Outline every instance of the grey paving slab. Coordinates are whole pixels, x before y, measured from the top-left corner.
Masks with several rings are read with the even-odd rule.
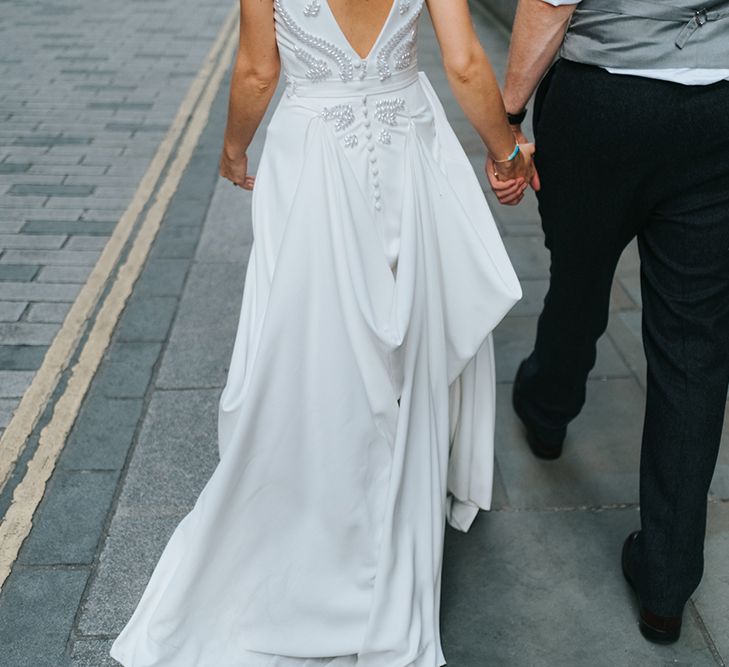
[[[41,323],[14,322],[16,323],[0,323],[0,345],[48,345],[53,339],[57,331],[57,327],[51,324]]]
[[[146,265],[142,274],[135,286],[135,293],[140,295],[163,296],[177,296],[181,294],[190,263],[187,259],[165,258],[153,258]]]
[[[443,582],[442,623],[444,649],[449,667],[520,667],[526,665],[530,667],[664,667],[668,665],[712,667],[716,665],[693,618],[687,614],[681,643],[665,648],[646,642],[638,632],[635,606],[620,572],[619,556],[623,538],[639,524],[637,510],[601,512],[496,512],[480,516],[468,535],[449,530],[447,535]]]
[[[123,491],[119,499],[117,514],[136,517],[140,522],[145,522],[147,516],[176,515],[189,510],[217,464],[217,407],[220,390],[201,390],[159,391],[153,394],[126,477]]]
[[[88,578],[88,569],[27,568],[14,571],[5,584],[0,599],[0,642],[3,665],[9,667],[66,667],[71,661],[65,653],[77,609]]]
[[[642,306],[642,299],[640,283],[640,275],[638,271],[634,273],[626,273],[617,278],[620,283],[628,293],[632,299],[639,307]]]
[[[0,219],[0,230],[4,233],[15,233],[20,231],[22,227],[23,223],[19,221],[15,220],[14,221],[8,220],[4,220]]]
[[[0,301],[0,322],[13,322],[17,321],[26,309],[28,304],[23,302],[10,302]]]
[[[71,665],[74,667],[119,667],[119,663],[112,659],[109,653],[113,640],[107,639],[81,639],[74,642],[71,655]]]
[[[98,252],[94,251],[68,250],[63,249],[55,250],[31,250],[11,249],[6,251],[0,259],[0,262],[12,264],[62,265],[89,266],[93,266],[98,257]]]
[[[144,396],[151,379],[154,366],[161,352],[161,343],[153,342],[120,342],[116,341],[112,346],[101,368],[94,381],[94,388],[105,396],[115,398],[140,398]]]
[[[37,345],[0,345],[0,369],[5,370],[37,370],[40,366],[47,349],[47,346]]]
[[[50,197],[54,196],[63,197],[71,197],[88,196],[94,193],[94,187],[86,185],[68,185],[32,184],[26,183],[24,184],[15,184],[9,189],[8,194],[16,196],[31,196],[38,195]],[[91,141],[84,141],[85,145]]]
[[[616,310],[622,311],[625,310],[638,312],[640,306],[640,301],[635,300],[631,291],[627,290],[622,282],[615,280],[612,285],[610,307],[611,311]]]
[[[634,276],[640,272],[640,261],[637,242],[633,241],[625,249],[620,259],[616,272],[618,276]]]
[[[549,274],[549,254],[544,246],[543,241],[540,237],[526,237],[506,236],[504,240],[505,245],[511,259],[512,263],[521,279],[538,278],[547,278]]]
[[[520,362],[531,353],[536,334],[537,316],[525,316],[523,317],[510,317],[503,321],[495,331],[494,340],[498,352],[497,357],[496,372],[497,382],[512,382]],[[598,352],[596,363],[590,375],[594,378],[603,377],[625,377],[630,374],[629,370],[609,337],[603,336],[598,342],[597,348]]]
[[[89,235],[77,235],[67,241],[64,247],[71,250],[91,250],[98,251],[103,249],[108,239],[97,236]]]
[[[107,236],[113,231],[114,223],[101,221],[97,222],[84,220],[73,220],[75,221],[39,219],[40,220],[30,220],[22,225],[22,231],[32,234],[40,235],[43,234],[83,234],[87,235],[92,234]]]
[[[10,248],[37,249],[58,249],[63,245],[67,238],[64,234],[38,236],[38,235],[19,233],[21,234],[0,234],[0,247],[5,249]]]
[[[64,470],[105,471],[117,471],[123,468],[142,410],[142,399],[121,399],[104,396],[99,387],[95,385],[89,398],[84,404],[59,460],[59,467]]]
[[[494,476],[492,494],[491,510],[498,510],[503,509],[509,506],[509,502],[503,477],[499,468],[498,461],[494,461]]]
[[[38,272],[40,267],[36,264],[26,263],[15,263],[11,264],[0,264],[0,281],[30,281]]]
[[[164,341],[168,334],[177,306],[177,299],[173,297],[161,296],[136,296],[131,298],[125,309],[117,329],[117,339],[121,341]]]
[[[38,282],[53,283],[77,283],[81,284],[85,283],[91,271],[92,266],[44,266],[41,270],[36,278]]]
[[[4,163],[0,163],[0,174],[12,174],[23,173],[28,172],[31,166],[31,163],[18,163],[6,162]]]
[[[224,383],[237,325],[245,275],[245,265],[241,263],[195,263],[190,272],[185,293],[181,301],[177,318],[157,378],[157,386],[163,388],[222,387]]]
[[[5,370],[0,370],[0,398],[7,398],[20,397],[32,380],[33,375],[33,371]]]
[[[520,508],[602,506],[626,503],[637,503],[639,460],[645,396],[634,379],[612,379],[588,382],[587,402],[580,416],[570,425],[563,455],[558,461],[548,462],[534,458],[525,442],[523,428],[511,407],[511,385],[498,385],[497,390],[496,454],[510,506]]]
[[[70,303],[35,303],[30,306],[27,317],[28,322],[49,322],[62,323],[70,307]]]
[[[116,515],[112,522],[95,575],[90,584],[86,599],[80,611],[78,626],[78,636],[116,636],[131,616],[140,598],[164,547],[183,515],[146,516],[142,517]]]
[[[27,208],[39,208],[43,206],[48,202],[48,198],[42,196],[26,197],[22,199],[7,195],[0,195],[0,209],[17,209],[19,204]]]
[[[729,503],[710,503],[709,511],[705,557],[705,572],[703,581],[694,597],[696,606],[724,662],[729,662],[729,597],[726,592],[729,580]]]
[[[0,399],[0,428],[4,428],[8,424],[17,406],[18,400],[16,399]]]
[[[102,210],[113,210],[119,213],[123,212],[129,204],[130,198],[111,198],[96,196],[95,195],[84,198],[72,197],[59,197],[57,196],[48,198],[46,205],[50,207],[65,208],[84,208]]]
[[[176,196],[180,202],[184,202],[195,207],[203,205],[203,214],[208,209],[216,184],[220,179],[218,175],[219,165],[219,138],[224,131],[225,118],[219,113],[214,113],[212,120],[206,129],[211,135],[212,140],[201,142],[186,171],[181,180]],[[216,133],[215,139],[212,139],[212,133]],[[233,189],[232,184],[226,183]]]
[[[85,209],[53,209],[46,207],[40,210],[36,210],[32,208],[26,208],[21,211],[24,219],[31,221],[64,221],[69,222],[78,221],[80,216],[84,214]],[[69,169],[72,165],[53,165],[53,168],[58,168]]]
[[[31,164],[28,174],[47,175],[61,175],[67,177],[67,182],[73,182],[68,179],[76,176],[85,177],[100,175],[104,173],[105,169],[103,166],[78,164],[62,165],[38,164]]]
[[[199,238],[200,233],[199,226],[164,225],[158,236],[160,242],[156,244],[149,256],[153,258],[189,258],[193,257]],[[196,218],[198,222],[204,213],[204,206],[198,209]]]
[[[642,347],[642,313],[638,310],[630,312],[620,313],[617,317],[626,327],[632,335],[636,342],[639,342]]]
[[[513,236],[531,236],[536,237],[541,235],[541,228],[537,223],[531,222],[517,222],[507,225],[500,223],[497,218],[497,225],[502,236],[506,237]]]
[[[203,262],[221,262],[246,263],[253,239],[250,217],[251,194],[220,180],[215,190],[195,258]]]
[[[119,473],[115,471],[71,471],[63,470],[54,475],[46,491],[43,502],[35,516],[33,530],[23,546],[18,559],[19,563],[26,565],[77,564],[91,564],[94,559],[105,521],[117,484]]]

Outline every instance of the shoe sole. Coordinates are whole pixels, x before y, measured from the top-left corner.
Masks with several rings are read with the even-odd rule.
[[[656,629],[640,619],[639,622],[639,628],[642,635],[645,639],[653,643],[663,645],[668,645],[676,643],[680,637],[680,631],[675,634],[670,634]]]

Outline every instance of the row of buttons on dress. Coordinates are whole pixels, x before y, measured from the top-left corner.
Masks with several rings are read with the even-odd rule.
[[[376,146],[373,133],[372,119],[370,115],[369,97],[365,95],[361,100],[364,123],[364,136],[366,143],[374,201],[374,207],[379,212],[382,208],[382,198],[377,161]],[[405,110],[405,100],[399,97],[393,98],[378,99],[374,105],[374,118],[381,126],[377,140],[384,145],[391,145],[392,137],[388,127],[393,128],[398,124],[399,115]],[[333,123],[336,131],[343,133],[354,124],[357,115],[353,107],[349,102],[322,108],[322,116],[325,121]],[[350,132],[340,135],[344,145],[349,150],[359,145],[359,136],[355,133]]]
[[[362,112],[365,118],[364,122],[365,130],[365,137],[367,140],[367,149],[369,153],[368,159],[370,164],[370,171],[372,179],[372,183],[374,199],[374,206],[377,211],[382,210],[381,192],[379,178],[379,169],[377,165],[378,160],[376,155],[371,124],[371,119],[369,118],[368,99],[365,95],[362,100]]]

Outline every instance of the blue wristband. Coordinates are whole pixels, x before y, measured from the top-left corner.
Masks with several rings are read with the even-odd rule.
[[[501,160],[494,160],[495,163],[504,163],[513,161],[516,158],[520,151],[520,146],[517,142],[514,149],[510,155],[505,159]]]

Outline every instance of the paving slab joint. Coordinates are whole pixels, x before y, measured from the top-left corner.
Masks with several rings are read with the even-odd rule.
[[[725,662],[720,653],[717,647],[714,639],[704,621],[693,600],[689,600],[687,607],[687,612],[693,619],[698,627],[701,634],[715,662],[718,667],[727,667]]]

